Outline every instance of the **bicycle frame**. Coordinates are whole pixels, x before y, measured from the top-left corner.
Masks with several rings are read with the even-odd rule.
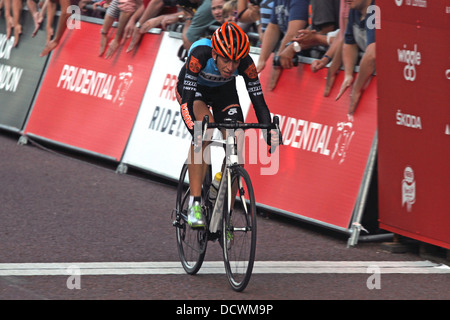
[[[226,153],[225,157],[226,161],[222,174],[222,178],[213,210],[209,224],[209,231],[212,233],[217,233],[222,217],[225,194],[229,195],[227,208],[229,208],[233,200],[231,198],[232,190],[230,170],[235,166],[239,166],[239,161],[236,131],[241,129],[243,130],[251,128],[270,129],[277,129],[279,132],[278,121],[278,117],[274,117],[274,123],[269,125],[246,123],[224,123],[220,124],[216,123],[209,123],[209,117],[205,116],[202,123],[203,133],[202,142],[205,138],[207,129],[217,128],[220,129],[225,128],[227,133],[226,135],[226,139],[218,140],[218,139],[211,141],[214,143],[220,143],[226,146]],[[246,207],[245,201],[241,204]],[[229,192],[224,192],[226,187]],[[275,149],[270,149],[271,153]],[[281,136],[280,137],[280,141],[282,141]]]
[[[243,291],[250,279],[254,263],[256,247],[256,204],[253,187],[248,172],[241,166],[238,153],[241,143],[239,136],[236,132],[240,129],[258,128],[263,129],[278,129],[278,118],[274,117],[274,124],[250,124],[233,122],[219,123],[209,123],[207,116],[202,122],[202,133],[197,135],[202,137],[200,146],[196,143],[194,149],[197,153],[205,140],[207,129],[219,128],[228,131],[224,139],[211,139],[211,143],[217,143],[225,146],[225,161],[222,171],[222,177],[215,201],[210,201],[208,193],[210,189],[212,172],[210,163],[202,184],[203,211],[206,219],[206,228],[190,228],[187,224],[187,211],[185,207],[189,194],[189,186],[185,187],[184,181],[189,166],[186,162],[181,170],[177,193],[176,220],[172,223],[176,228],[178,250],[182,264],[186,272],[192,275],[198,272],[204,260],[208,240],[218,240],[222,248],[227,277],[232,288],[236,291]],[[240,204],[236,202],[239,196]]]
[[[226,200],[228,201],[228,208],[230,208],[231,202],[232,200],[230,196],[225,200],[225,194],[231,195],[232,188],[231,183],[231,176],[230,169],[234,166],[239,165],[238,161],[237,148],[237,142],[235,132],[234,130],[227,130],[229,131],[227,135],[226,142],[222,141],[221,142],[227,145],[227,150],[230,150],[230,154],[225,154],[226,162],[222,174],[222,178],[213,210],[209,226],[209,231],[213,233],[217,232],[219,225],[222,220],[222,217],[224,202]],[[227,187],[228,193],[227,193],[225,188]],[[220,142],[216,140],[215,142]]]

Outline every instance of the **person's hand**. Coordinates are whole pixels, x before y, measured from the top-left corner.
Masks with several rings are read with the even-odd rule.
[[[340,89],[340,90],[336,98],[336,101],[340,98],[347,89],[348,88],[352,85],[353,79],[353,75],[345,75],[345,77]]]
[[[43,21],[43,17],[41,13],[42,12],[36,12],[33,16],[34,21],[35,25],[35,27],[32,34],[32,38],[34,38],[38,32],[41,25]]]
[[[268,88],[269,91],[273,91],[275,88],[283,70],[283,68],[274,66],[272,69],[271,76],[269,83]]]
[[[291,45],[283,49],[279,55],[280,66],[284,69],[290,69],[293,67],[293,63],[292,60],[294,56],[295,52],[294,51],[291,47]]]
[[[46,31],[47,33],[47,41],[46,41],[47,43],[50,42],[54,34],[54,29],[51,27],[47,27]]]
[[[296,41],[303,47],[307,47],[312,46],[316,44],[316,40],[317,32],[316,30],[302,29],[300,31],[299,29],[297,36],[293,39]]]
[[[327,74],[325,87],[324,92],[324,97],[328,97],[333,86],[336,78],[337,73],[333,70],[332,69],[328,69],[328,73]]]
[[[12,30],[14,26],[14,21],[12,17],[8,17],[7,19],[6,17],[6,39],[9,39],[11,36]]]
[[[349,116],[353,116],[354,112],[355,112],[362,94],[362,91],[353,89],[351,94],[350,97],[350,105],[348,110],[348,114]]]
[[[142,36],[142,35],[139,29],[135,27],[133,31],[132,37],[129,45],[126,51],[127,53],[133,50],[135,47],[139,42]]]
[[[134,19],[130,19],[126,25],[124,31],[122,40],[122,44],[126,41],[133,36],[134,29],[136,28]]]
[[[325,67],[328,63],[329,62],[327,58],[324,58],[320,59],[315,59],[311,64],[311,69],[314,73],[321,69]]]
[[[47,43],[40,55],[42,57],[46,56],[47,55],[54,49],[57,47],[58,43],[52,40],[53,41],[47,42]]]
[[[105,54],[105,59],[108,59],[112,57],[118,48],[119,48],[120,44],[116,39],[113,39],[109,44],[108,48]]]
[[[258,63],[256,67],[258,73],[263,72],[261,71],[265,68],[266,62],[261,59],[260,60],[259,58]]]
[[[156,27],[155,19],[148,19],[148,20],[144,22],[139,30],[140,33],[143,34],[147,33],[149,30]]]
[[[271,137],[271,146],[274,147],[278,146],[280,143],[280,136],[278,132],[278,130],[273,129],[270,131]]]
[[[177,22],[179,19],[177,15],[165,15],[162,17],[161,26],[163,30],[166,30],[167,27]]]

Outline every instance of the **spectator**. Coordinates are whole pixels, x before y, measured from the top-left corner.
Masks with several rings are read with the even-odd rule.
[[[153,0],[149,1],[145,4],[146,1],[144,0],[145,5],[140,7],[133,16],[129,20],[125,30],[125,39],[132,38],[126,52],[129,52],[133,50],[139,42],[144,32],[142,32],[141,27],[148,20],[158,16],[161,14],[165,14],[174,13],[178,11],[175,2],[173,3],[167,0]]]
[[[216,21],[212,13],[211,6],[212,8],[212,1],[225,1],[223,0],[204,0],[198,8],[192,18],[192,20],[187,20],[184,27],[182,37],[183,42],[183,46],[185,50],[189,50],[192,43],[201,38],[207,33],[209,27],[215,23]]]
[[[67,28],[67,20],[72,14],[67,10],[71,4],[70,0],[50,0],[47,7],[47,42],[43,50],[40,55],[42,57],[47,55],[53,50],[57,47],[64,33]],[[59,2],[61,13],[58,22],[56,33],[52,39],[53,31],[52,25],[53,21],[56,11],[56,7]]]
[[[77,3],[83,15],[86,15],[99,18],[104,19],[106,9],[107,9],[110,4],[112,0],[81,0]],[[29,0],[27,1],[31,1],[33,0]]]
[[[47,10],[48,0],[45,0],[41,7],[40,8],[40,3],[39,1],[31,0],[27,0],[27,6],[30,13],[33,19],[35,26],[34,30],[32,34],[32,37],[36,37],[35,36],[39,30],[44,18],[46,10]]]
[[[110,5],[112,1],[113,0],[101,0],[94,2],[92,5],[92,16],[97,17],[104,19],[105,13],[107,9]]]
[[[314,60],[311,65],[312,72],[316,72],[324,67],[329,63],[331,63],[327,71],[326,83],[324,93],[325,97],[329,96],[329,94],[334,84],[335,78],[341,67],[342,63],[342,49],[344,41],[344,36],[347,25],[349,11],[350,7],[349,6],[350,0],[341,0],[340,7],[340,20],[339,24],[340,28],[337,34],[331,44],[329,48],[325,54],[321,59]]]
[[[262,0],[260,3],[260,16],[261,28],[260,39],[261,43],[262,41],[263,36],[268,24],[270,21],[272,10],[273,10],[274,0]]]
[[[329,46],[327,34],[336,30],[339,28],[340,0],[311,0],[311,7],[312,14],[311,21],[311,26],[302,30],[299,30],[298,35],[294,40],[298,42],[303,50],[318,46],[328,47]]]
[[[107,35],[114,21],[114,18],[119,17],[118,25],[114,39],[108,44],[108,48],[105,54],[105,59],[111,58],[112,56],[119,47],[122,41],[123,36],[125,28],[130,18],[138,9],[142,4],[142,0],[113,0],[111,4],[108,8],[101,31],[101,38],[100,51],[99,56],[102,55],[106,47],[107,39]]]
[[[225,2],[222,13],[223,15],[224,21],[229,22],[233,22],[237,23],[237,0],[229,0]]]
[[[307,26],[309,0],[274,0],[274,5],[271,20],[266,29],[263,38],[260,56],[258,61],[257,70],[259,74],[266,66],[266,62],[269,57],[276,48],[278,43],[280,43],[279,48],[284,49],[288,42],[296,36],[298,30],[303,29]],[[293,66],[292,59],[284,57],[280,57],[280,63],[281,67],[276,67],[274,66],[269,86],[269,90],[273,90],[280,75],[283,68],[290,68]]]
[[[246,32],[250,31],[250,30],[254,25],[257,32],[260,33],[260,9],[259,5],[261,0],[238,0],[237,5],[238,16],[237,14],[238,25]]]
[[[306,55],[315,58],[321,57],[329,46],[329,41],[330,37],[327,34],[336,30],[339,28],[339,10],[340,0],[312,0],[311,5],[312,10],[311,25],[307,28],[299,30],[297,35],[289,46],[284,49],[280,54],[280,58],[291,60],[297,52],[293,49],[294,41],[298,43],[303,55]]]
[[[375,71],[375,60],[376,56],[375,51],[375,26],[367,24],[373,17],[374,13],[367,13],[369,5],[374,5],[375,0],[353,0],[350,5],[349,15],[343,48],[343,60],[345,76],[339,92],[336,98],[337,101],[353,82],[353,78],[354,68],[357,62],[360,50],[362,54],[359,66],[359,70],[352,88],[350,96],[350,105],[348,111],[348,115],[353,115],[356,109],[365,85]]]
[[[17,46],[22,32],[22,26],[20,22],[21,15],[22,9],[22,0],[4,0],[3,4],[4,6],[4,15],[6,22],[6,36],[8,40],[13,32],[14,38],[13,48]]]
[[[165,30],[168,26],[173,24],[179,22],[185,21],[185,15],[182,11],[174,13],[170,14],[163,14],[149,19],[143,23],[139,30],[140,33],[143,34],[147,33],[150,29],[160,27]]]
[[[224,21],[223,12],[223,7],[225,3],[225,0],[211,0],[211,11],[212,15],[217,23],[221,25],[222,25]]]

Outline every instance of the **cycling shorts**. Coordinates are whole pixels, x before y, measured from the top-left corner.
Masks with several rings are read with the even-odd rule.
[[[243,113],[239,101],[238,94],[236,88],[236,80],[234,79],[228,82],[223,85],[215,87],[210,87],[199,85],[197,85],[197,89],[194,100],[200,100],[202,101],[211,108],[215,123],[222,123],[226,120],[231,120],[240,122],[244,122]],[[181,110],[181,114],[183,115],[183,120],[187,128],[192,136],[194,133],[194,128],[187,121],[201,121],[204,119],[196,119],[193,110],[193,105],[186,108],[188,110]],[[181,97],[183,87],[183,81],[178,81],[177,88],[178,96]],[[179,97],[178,101],[182,101]],[[184,77],[180,77],[182,80]]]

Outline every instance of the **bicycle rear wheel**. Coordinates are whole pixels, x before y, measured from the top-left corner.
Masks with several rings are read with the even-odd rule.
[[[256,206],[254,193],[250,178],[247,172],[244,168],[238,166],[232,169],[231,174],[231,193],[226,190],[228,202],[224,205],[223,224],[223,255],[227,277],[232,288],[236,291],[241,291],[245,289],[250,279],[252,273],[255,256],[256,246]]]
[[[175,223],[176,227],[176,235],[178,251],[181,262],[184,269],[187,273],[193,275],[197,273],[200,269],[204,260],[207,244],[207,230],[203,228],[194,229],[189,226],[187,220],[190,192],[189,185],[185,182],[188,172],[188,168],[187,164],[184,164],[181,172],[177,190],[176,211],[177,215]]]

